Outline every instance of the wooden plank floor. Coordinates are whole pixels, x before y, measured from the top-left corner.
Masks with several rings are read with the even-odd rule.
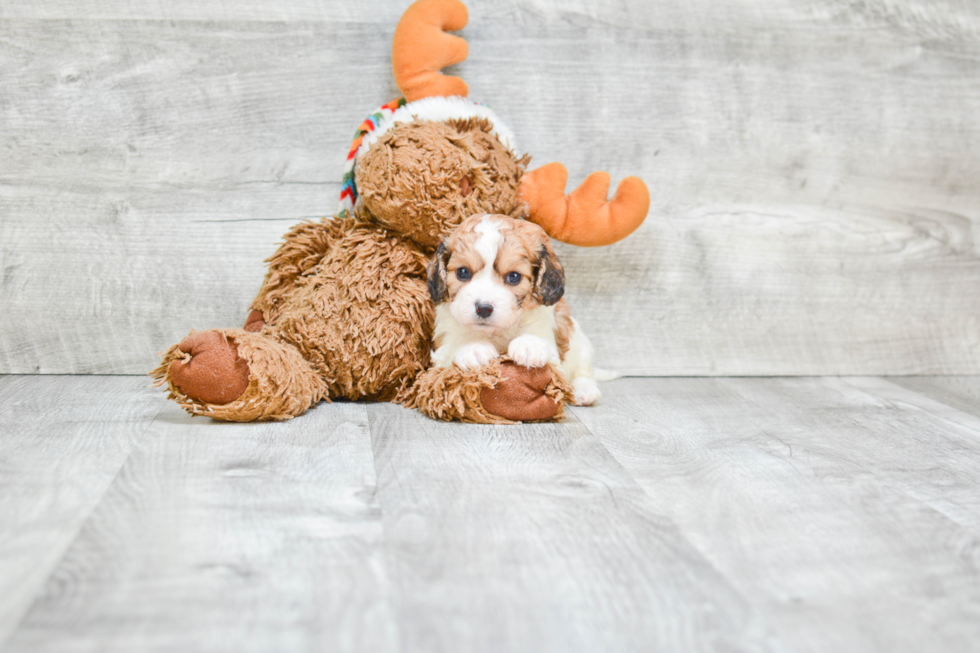
[[[222,424],[188,417],[139,377],[0,376],[0,648],[4,651],[506,651],[969,651],[980,641],[980,377],[628,378],[606,384],[602,406],[576,410],[563,424],[491,427],[436,423],[392,404],[331,404],[285,424]]]

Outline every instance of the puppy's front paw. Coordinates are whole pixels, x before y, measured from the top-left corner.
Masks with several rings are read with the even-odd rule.
[[[551,350],[545,340],[538,336],[527,334],[516,338],[509,343],[508,355],[516,364],[531,368],[545,367],[552,355]]]
[[[594,379],[586,377],[579,377],[573,381],[574,398],[573,405],[580,406],[589,406],[593,404],[600,398],[601,394],[597,385]]]
[[[456,352],[453,359],[455,365],[465,371],[474,370],[487,364],[498,358],[499,354],[496,348],[488,342],[475,342],[461,346]]]

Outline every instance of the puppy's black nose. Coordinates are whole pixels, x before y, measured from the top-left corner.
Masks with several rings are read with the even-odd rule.
[[[481,318],[486,318],[490,316],[493,312],[493,308],[491,304],[478,302],[475,306],[476,314]]]

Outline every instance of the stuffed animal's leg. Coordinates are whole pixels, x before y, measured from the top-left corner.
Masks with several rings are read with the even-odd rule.
[[[563,417],[566,400],[574,395],[558,367],[526,368],[506,359],[499,359],[479,369],[466,372],[455,366],[428,369],[416,379],[414,385],[397,399],[398,403],[417,409],[424,414],[435,419],[494,424],[512,424],[522,422],[557,420]]]
[[[162,362],[151,374],[161,385],[166,384],[171,398],[192,414],[208,416],[221,421],[250,421],[285,420],[299,415],[327,395],[326,385],[296,349],[265,334],[248,332],[240,329],[219,329],[193,333],[164,353]]]

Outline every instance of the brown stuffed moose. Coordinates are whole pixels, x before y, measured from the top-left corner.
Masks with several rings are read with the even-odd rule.
[[[565,196],[566,169],[556,163],[525,173],[530,158],[515,151],[513,135],[489,108],[468,100],[466,83],[438,71],[467,57],[467,42],[444,31],[462,29],[467,21],[467,8],[457,0],[420,0],[407,9],[395,31],[392,57],[395,80],[405,97],[383,106],[361,125],[349,156],[338,215],[294,226],[269,261],[269,269],[243,329],[217,329],[193,333],[166,351],[152,375],[187,412],[228,421],[281,420],[297,416],[322,399],[397,401],[437,418],[492,423],[561,418],[568,387],[557,368],[527,369],[502,358],[476,371],[464,372],[456,368],[429,369],[434,314],[426,283],[426,265],[441,241],[465,218],[476,213],[503,214],[535,221],[553,238],[576,245],[600,246],[625,238],[645,219],[650,196],[643,182],[633,176],[623,180],[612,200],[607,201],[610,179],[604,171],[591,174],[572,194]]]

